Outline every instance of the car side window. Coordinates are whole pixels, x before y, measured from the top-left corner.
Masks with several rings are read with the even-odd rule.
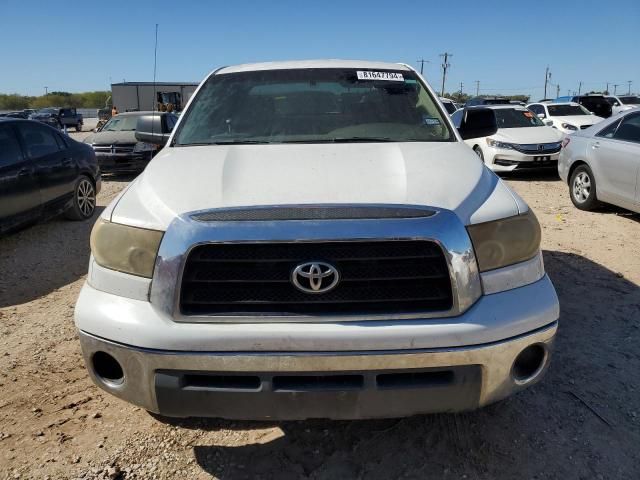
[[[617,129],[619,124],[620,124],[620,120],[614,122],[596,134],[597,137],[612,138]]]
[[[0,126],[0,167],[8,166],[22,162],[24,159],[21,147],[12,127],[8,125]]]
[[[25,123],[18,126],[28,157],[32,159],[36,159],[58,152],[60,149],[58,145],[58,142],[55,137],[55,132],[51,131],[47,128],[39,125]]]
[[[640,143],[640,114],[633,114],[625,117],[613,135],[614,140],[615,139],[637,143]]]
[[[67,149],[68,146],[66,142],[62,136],[58,134],[54,134],[55,139],[58,145],[59,150],[63,150]]]
[[[465,110],[461,109],[457,111],[452,115],[451,114],[452,123],[453,121],[455,127],[458,128],[460,127],[464,112],[464,111]]]

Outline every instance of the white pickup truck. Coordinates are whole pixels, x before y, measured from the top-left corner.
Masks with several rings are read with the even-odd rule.
[[[423,78],[407,64],[331,60],[252,64],[220,68],[204,79],[171,134],[161,129],[152,116],[138,121],[137,140],[166,144],[141,175],[104,210],[92,233],[89,273],[76,307],[75,319],[88,371],[98,386],[127,401],[166,416],[207,416],[248,419],[359,418],[404,416],[419,413],[468,410],[492,403],[537,382],[547,369],[559,315],[558,299],[542,263],[539,222],[523,200],[481,163],[462,139],[495,134],[495,117],[481,108],[467,111],[457,132],[443,107]]]

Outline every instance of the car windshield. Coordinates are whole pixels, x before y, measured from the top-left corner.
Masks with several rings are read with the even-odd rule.
[[[300,69],[257,71],[214,75],[204,84],[186,113],[174,141],[175,145],[266,143],[383,142],[402,142],[409,141],[432,142],[455,141],[455,137],[432,96],[412,71],[378,72],[355,69]]]
[[[636,96],[622,96],[617,98],[624,104],[627,104],[640,105],[640,97]]]
[[[590,115],[590,112],[583,107],[579,105],[549,105],[547,106],[550,116],[569,116],[586,115]]]
[[[137,122],[139,116],[135,115],[129,115],[125,116],[118,116],[114,117],[107,122],[101,130],[102,131],[135,131]]]
[[[534,114],[530,111],[524,108],[501,108],[497,109],[494,109],[498,128],[512,128],[535,127],[544,126],[544,123]]]

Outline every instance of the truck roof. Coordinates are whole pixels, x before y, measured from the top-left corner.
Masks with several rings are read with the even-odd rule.
[[[311,60],[289,61],[270,62],[243,64],[232,66],[224,67],[214,73],[219,74],[223,74],[254,71],[296,69],[346,68],[355,68],[404,71],[413,71],[404,64],[372,61],[352,60],[327,59],[325,60]]]

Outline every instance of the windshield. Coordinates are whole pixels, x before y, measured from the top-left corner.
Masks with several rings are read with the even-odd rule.
[[[549,105],[547,106],[550,116],[569,116],[586,115],[590,115],[590,112],[583,107],[579,105]]]
[[[105,124],[101,130],[102,131],[135,131],[137,122],[139,116],[135,115],[130,115],[126,116],[118,116],[114,117]]]
[[[288,70],[256,71],[216,75],[212,76],[201,89],[182,121],[175,139],[175,145],[263,143],[306,143],[372,141],[415,141],[432,142],[455,141],[455,138],[432,97],[413,72],[375,72],[353,69],[292,69]]]
[[[455,112],[457,110],[455,104],[452,102],[443,102],[443,104],[447,112],[447,113],[451,114]]]
[[[627,104],[640,105],[640,97],[636,96],[622,96],[617,98],[624,104]]]
[[[535,127],[544,126],[544,123],[532,112],[523,108],[515,108],[511,109],[507,108],[502,108],[498,109],[494,109],[498,128],[500,129],[505,128],[512,128]]]

